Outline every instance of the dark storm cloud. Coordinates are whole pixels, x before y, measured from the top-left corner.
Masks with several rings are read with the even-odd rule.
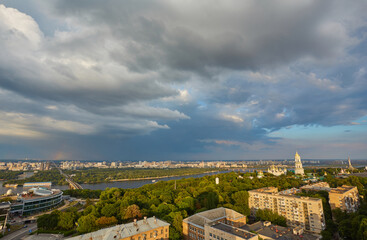
[[[111,1],[104,2],[94,1],[86,7],[83,1],[58,1],[52,9],[61,17],[67,16],[85,26],[96,26],[95,31],[103,31],[109,28],[115,37],[121,39],[121,45],[127,46],[130,58],[126,58],[122,55],[118,56],[121,49],[115,48],[111,54],[121,62],[136,71],[150,69],[156,69],[160,66],[168,66],[173,69],[203,73],[210,73],[211,67],[245,70],[261,69],[267,66],[274,67],[300,58],[309,57],[325,59],[337,56],[343,48],[349,45],[351,40],[337,19],[343,5],[329,1],[310,2],[300,1],[296,3],[291,1],[268,1],[261,3],[254,1],[232,1],[211,3],[212,1],[188,2],[144,1]]]
[[[141,157],[158,158],[166,153],[176,159],[182,156],[210,156],[210,152],[232,150],[259,151],[277,143],[278,139],[268,137],[269,132],[293,125],[321,125],[325,126],[346,125],[367,114],[366,97],[366,19],[364,15],[367,10],[365,1],[261,1],[134,1],[35,1],[32,7],[22,6],[21,11],[0,5],[0,132],[0,136],[48,139],[51,153],[59,141],[79,143],[85,149],[96,146],[102,149],[89,152],[88,159],[91,155],[115,157],[125,151],[124,159],[139,152]],[[63,148],[79,157],[83,152],[70,145]]]

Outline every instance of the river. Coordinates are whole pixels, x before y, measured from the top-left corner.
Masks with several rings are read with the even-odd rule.
[[[147,184],[153,184],[152,179],[148,179],[150,180],[134,180],[114,182],[103,183],[89,184],[79,184],[84,188],[82,189],[100,190],[104,190],[107,188],[113,188],[111,187],[121,188],[125,189],[138,188]],[[178,176],[162,178],[157,178],[155,182],[162,181],[177,180],[185,178],[198,178],[209,175],[213,175],[221,173],[226,173],[232,171],[230,170],[226,170],[228,171],[223,171],[213,172],[198,174],[182,176]],[[3,181],[0,181],[0,193],[1,195],[6,193],[9,189],[12,189],[13,194],[14,193],[20,193],[24,191],[22,187],[12,188],[6,188],[2,186]],[[57,185],[53,185],[52,188],[64,190],[69,188],[69,186],[65,185],[61,186]],[[253,169],[244,169],[246,170],[241,170],[241,172],[246,172],[253,171]]]

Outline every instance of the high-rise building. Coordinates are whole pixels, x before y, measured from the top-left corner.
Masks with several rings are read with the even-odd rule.
[[[299,156],[298,152],[296,152],[295,157],[295,174],[304,175],[304,171],[301,160],[300,155]]]
[[[341,210],[349,212],[354,212],[358,209],[359,205],[359,196],[357,187],[353,186],[350,186],[345,185],[336,188],[332,188],[329,193],[329,202],[332,210],[333,209],[340,208]]]
[[[243,215],[233,210],[221,207],[221,208],[214,209],[193,215],[183,221],[183,227],[184,239],[207,240],[256,240],[260,239],[275,240],[297,240],[301,239],[308,240],[319,240],[321,236],[305,232],[303,228],[299,227],[294,228],[275,225],[268,221],[262,222],[260,221],[249,225],[245,223]]]
[[[287,225],[294,227],[301,227],[306,230],[313,232],[318,233],[325,229],[325,223],[322,202],[322,200],[318,198],[305,197],[293,195],[287,195],[279,193],[277,188],[273,187],[269,187],[249,191],[249,207],[253,215],[255,215],[258,209],[268,209],[279,214],[287,219]]]

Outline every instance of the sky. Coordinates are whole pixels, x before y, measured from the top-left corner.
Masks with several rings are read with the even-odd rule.
[[[297,150],[302,158],[313,159],[367,159],[367,1],[316,0],[242,0],[189,0],[183,1],[161,0],[107,0],[103,1],[65,0],[0,0],[0,159],[23,159],[150,160],[290,159]]]

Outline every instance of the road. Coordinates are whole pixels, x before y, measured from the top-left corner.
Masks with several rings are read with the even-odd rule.
[[[72,189],[83,189],[83,187],[79,184],[78,183],[73,181],[71,177],[66,174],[62,172],[61,168],[57,166],[53,161],[52,163],[54,164],[55,168],[57,168],[59,170],[60,174],[64,176],[67,182],[68,182]]]
[[[36,229],[37,231],[37,225],[38,224],[34,223],[26,225],[28,226],[27,228],[23,228],[8,235],[7,235],[0,239],[3,240],[20,240],[24,237],[29,234],[29,230],[32,230],[33,233]]]

